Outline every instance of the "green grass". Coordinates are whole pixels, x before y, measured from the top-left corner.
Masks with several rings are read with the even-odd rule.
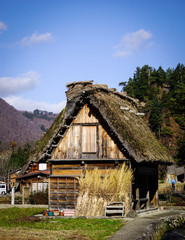
[[[0,209],[0,228],[10,228],[19,229],[21,226],[21,229],[31,229],[36,231],[40,229],[44,230],[59,231],[63,231],[67,233],[69,238],[69,234],[74,234],[74,232],[78,234],[78,236],[83,236],[83,238],[78,239],[97,239],[95,240],[105,239],[109,238],[111,235],[121,228],[124,224],[122,219],[97,219],[75,218],[67,218],[49,219],[37,221],[33,221],[26,217],[32,216],[35,214],[42,213],[43,209],[37,208],[19,208],[13,207],[15,208],[4,209]],[[66,237],[60,239],[71,239]]]

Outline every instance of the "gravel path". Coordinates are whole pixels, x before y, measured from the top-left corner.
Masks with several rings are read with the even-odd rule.
[[[48,205],[37,205],[23,204],[13,204],[15,205],[7,204],[0,204],[0,209],[9,208],[15,207],[24,208],[34,208],[32,207],[39,208],[48,208]]]
[[[147,228],[150,224],[159,220],[159,219],[163,219],[170,216],[177,215],[184,213],[185,213],[185,208],[172,208],[174,209],[169,208],[162,211],[159,210],[153,211],[146,213],[139,214],[136,218],[132,218],[126,219],[124,219],[129,221],[118,231],[108,240],[133,240],[142,239],[143,234],[145,234],[147,230]]]

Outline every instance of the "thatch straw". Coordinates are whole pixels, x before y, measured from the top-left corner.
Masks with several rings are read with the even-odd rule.
[[[86,176],[79,178],[79,195],[77,200],[76,213],[77,216],[104,216],[106,202],[125,202],[125,213],[127,214],[130,210],[130,201],[131,185],[133,177],[133,173],[130,167],[126,166],[124,163],[120,169],[107,170],[106,175],[102,178],[101,174],[98,168],[86,172]]]

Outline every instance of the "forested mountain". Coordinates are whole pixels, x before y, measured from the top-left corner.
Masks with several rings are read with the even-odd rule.
[[[35,124],[40,128],[41,128],[42,131],[45,132],[49,129],[56,118],[57,118],[58,114],[53,114],[53,112],[49,112],[36,109],[33,113],[31,112],[24,111],[22,112],[25,117],[29,119],[29,120]]]
[[[38,110],[35,110],[34,113],[28,112],[26,111],[22,112],[18,111],[13,107],[0,98],[0,175],[5,176],[8,170],[10,171],[14,170],[23,166],[27,159],[31,151],[31,150],[35,143],[51,125],[57,116],[59,114],[54,114],[50,112]]]
[[[32,122],[25,117],[21,112],[16,110],[15,108],[11,106],[2,99],[0,97],[0,151],[6,149],[10,147],[11,142],[15,141],[18,145],[22,145],[26,143],[26,142],[30,142],[30,143],[34,142],[40,138],[42,134],[42,130],[33,122]]]
[[[178,163],[179,164],[185,164],[185,67],[183,64],[179,64],[174,68],[169,68],[165,71],[161,66],[157,69],[147,65],[145,65],[142,67],[137,67],[135,72],[132,78],[129,78],[128,82],[121,82],[119,85],[123,87],[122,91],[126,91],[129,96],[136,98],[145,103],[144,110],[146,114],[145,117],[151,129],[155,134],[163,143],[173,155]]]

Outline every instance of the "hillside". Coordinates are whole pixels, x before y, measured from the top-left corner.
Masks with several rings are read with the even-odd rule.
[[[47,131],[51,126],[54,120],[57,118],[58,114],[54,114],[51,112],[44,111],[36,109],[33,113],[31,112],[24,111],[22,112],[25,117],[29,119],[29,120],[37,125],[43,132],[47,132]]]
[[[145,119],[153,132],[154,132],[157,138],[166,146],[169,151],[174,157],[179,165],[185,165],[185,66],[182,64],[178,64],[174,69],[169,68],[165,71],[160,67],[157,69],[153,68],[150,66],[146,65],[142,67],[137,67],[135,72],[128,82],[121,82],[119,85],[123,86],[123,91],[126,91],[129,96],[139,99],[144,105],[143,111],[145,112]]]
[[[11,142],[14,141],[19,145],[22,145],[26,143],[26,142],[33,143],[40,138],[43,132],[35,123],[26,118],[25,117],[22,113],[18,111],[13,107],[11,106],[2,99],[0,97],[0,151],[9,148]]]

